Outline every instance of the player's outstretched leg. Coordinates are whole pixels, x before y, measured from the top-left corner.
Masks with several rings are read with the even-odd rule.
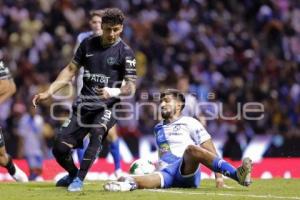
[[[251,178],[252,162],[250,158],[247,158],[243,159],[242,165],[238,168],[237,169],[231,165],[231,164],[224,160],[214,155],[214,154],[203,148],[195,145],[189,145],[185,151],[183,158],[184,159],[184,163],[196,163],[194,162],[200,163],[204,165],[212,170],[216,172],[222,173],[222,174],[235,180],[240,184],[244,186],[249,186],[251,183]],[[190,165],[186,164],[182,169],[184,174],[188,174],[193,169],[189,169]]]
[[[80,164],[80,168],[76,177],[68,187],[68,191],[73,192],[75,192],[82,191],[83,187],[83,181],[85,178],[89,170],[97,156],[100,152],[102,147],[102,139],[105,134],[105,130],[102,126],[98,128],[92,128],[90,131],[90,141],[88,146],[84,154],[83,160]]]
[[[244,158],[240,167],[236,168],[235,168],[226,161],[222,159],[218,158],[215,158],[213,162],[213,166],[212,170],[216,171],[214,172],[219,172],[226,176],[227,176],[235,180],[241,185],[245,186],[249,186],[251,183],[251,178],[252,164],[252,160],[249,158]]]

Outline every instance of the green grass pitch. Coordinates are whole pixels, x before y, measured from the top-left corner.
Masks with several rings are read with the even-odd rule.
[[[9,182],[4,182],[0,183],[0,199],[3,200],[69,200],[95,200],[99,199],[104,200],[179,200],[209,200],[213,199],[220,200],[231,199],[229,200],[246,199],[272,199],[274,200],[279,199],[286,200],[293,199],[300,200],[300,179],[274,179],[270,180],[254,180],[253,184],[249,187],[243,187],[230,180],[225,180],[226,184],[231,188],[215,189],[213,180],[203,180],[199,189],[181,189],[179,188],[151,190],[138,190],[130,192],[105,192],[102,188],[103,182],[87,182],[85,183],[83,192],[73,193],[67,192],[65,188],[56,188],[53,182],[44,182],[40,183],[34,182],[25,184]]]

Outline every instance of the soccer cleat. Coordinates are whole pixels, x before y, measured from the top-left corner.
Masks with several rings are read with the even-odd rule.
[[[63,177],[57,181],[56,186],[57,187],[67,187],[72,183],[73,179],[73,178],[68,175],[67,175]]]
[[[78,192],[82,191],[83,187],[83,181],[81,181],[77,176],[68,187],[68,191],[71,192]]]
[[[12,175],[13,179],[17,181],[18,182],[28,182],[28,178],[26,174],[16,165],[14,165],[16,170],[14,175]]]
[[[237,175],[239,184],[244,186],[248,186],[252,183],[251,180],[252,163],[252,161],[249,157],[243,159],[242,164],[241,166],[237,168]]]
[[[123,181],[125,182],[115,181],[110,181],[112,182],[105,183],[103,186],[104,190],[106,191],[115,192],[119,192],[132,191],[136,189],[137,189],[137,184],[135,182],[131,182]]]

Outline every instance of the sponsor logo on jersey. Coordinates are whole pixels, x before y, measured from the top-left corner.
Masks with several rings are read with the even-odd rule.
[[[86,81],[89,81],[97,83],[107,84],[110,77],[105,76],[107,75],[101,74],[94,74],[90,73],[87,69],[86,71],[85,69],[84,74],[83,76]]]
[[[130,67],[135,67],[136,63],[136,60],[135,59],[131,59],[125,58],[126,59],[126,63],[128,63]]]
[[[170,147],[168,143],[162,143],[164,144],[160,144],[159,147],[159,155],[161,156],[167,152],[170,152],[171,151]]]
[[[160,131],[157,131],[156,138],[158,144],[163,143],[167,142],[166,141],[166,138],[164,132],[162,130],[158,130]]]
[[[91,57],[95,54],[86,54],[86,57]]]
[[[176,124],[175,126],[174,124],[173,130],[169,132],[169,135],[182,135],[182,132],[180,131],[181,129],[181,125],[180,124]]]
[[[178,132],[181,128],[181,126],[179,125],[175,125],[173,129],[174,132]]]

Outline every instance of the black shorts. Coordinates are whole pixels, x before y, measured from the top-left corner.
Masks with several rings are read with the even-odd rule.
[[[101,138],[105,138],[110,128],[111,128],[115,125],[116,121],[113,114],[112,108],[107,108],[100,110],[95,111],[85,110],[84,109],[78,110],[76,106],[73,109],[73,113],[70,119],[66,120],[61,127],[58,132],[56,139],[62,142],[65,142],[72,145],[74,149],[75,148],[83,148],[83,140],[85,136],[89,133],[93,133],[94,129],[105,127],[104,128],[106,131],[104,136]]]
[[[5,145],[4,136],[2,132],[2,128],[0,126],[0,148],[4,146]]]

